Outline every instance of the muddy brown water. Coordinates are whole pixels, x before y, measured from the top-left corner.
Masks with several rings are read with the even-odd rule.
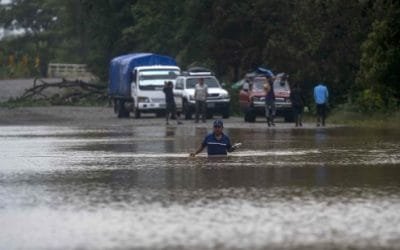
[[[400,130],[350,128],[342,127],[294,129],[290,126],[278,129],[227,126],[225,132],[231,136],[232,141],[244,143],[241,148],[227,157],[208,158],[204,153],[190,159],[187,154],[194,149],[209,130],[206,126],[174,126],[154,125],[154,119],[146,126],[112,126],[80,127],[56,125],[50,126],[0,126],[0,249],[307,249],[400,249]]]

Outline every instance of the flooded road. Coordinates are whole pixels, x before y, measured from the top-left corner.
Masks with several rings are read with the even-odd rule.
[[[149,125],[127,126],[66,127],[62,126],[0,126],[0,249],[235,249],[400,249],[400,132],[381,129],[338,128],[262,128],[226,126],[225,132],[230,135],[233,142],[243,142],[241,149],[227,157],[209,158],[204,154],[189,159],[188,154],[195,149],[209,130],[208,126],[174,126],[154,125],[154,119]]]

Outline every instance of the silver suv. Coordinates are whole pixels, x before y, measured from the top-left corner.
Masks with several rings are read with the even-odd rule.
[[[207,118],[212,118],[214,114],[221,114],[223,118],[229,118],[230,114],[230,97],[227,91],[222,88],[217,79],[209,70],[202,68],[197,67],[188,70],[187,72],[183,72],[180,76],[177,77],[174,88],[174,93],[176,102],[178,106],[182,105],[182,111],[185,116],[185,119],[191,119],[194,112],[195,114],[195,101],[194,96],[195,86],[199,81],[200,78],[203,78],[204,82],[208,87],[207,106]]]

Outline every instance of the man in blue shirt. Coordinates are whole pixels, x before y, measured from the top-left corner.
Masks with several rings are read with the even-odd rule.
[[[325,126],[325,122],[327,105],[329,95],[327,87],[322,83],[318,83],[318,84],[314,89],[314,99],[316,104],[317,114],[317,127],[318,125],[319,127],[322,122],[322,126]]]
[[[227,155],[227,152],[231,152],[235,150],[237,148],[232,146],[229,137],[224,134],[223,131],[223,121],[221,120],[215,120],[213,125],[213,132],[207,135],[199,147],[196,151],[189,155],[193,157],[199,153],[206,147],[207,147],[208,155]]]

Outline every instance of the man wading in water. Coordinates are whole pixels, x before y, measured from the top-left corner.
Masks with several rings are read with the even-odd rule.
[[[208,154],[209,156],[216,155],[227,155],[227,152],[232,152],[240,146],[240,143],[236,144],[232,146],[229,137],[223,133],[223,121],[221,120],[215,120],[213,126],[213,132],[207,135],[199,147],[195,152],[189,154],[192,157],[196,156],[199,153],[206,147],[207,147]]]

